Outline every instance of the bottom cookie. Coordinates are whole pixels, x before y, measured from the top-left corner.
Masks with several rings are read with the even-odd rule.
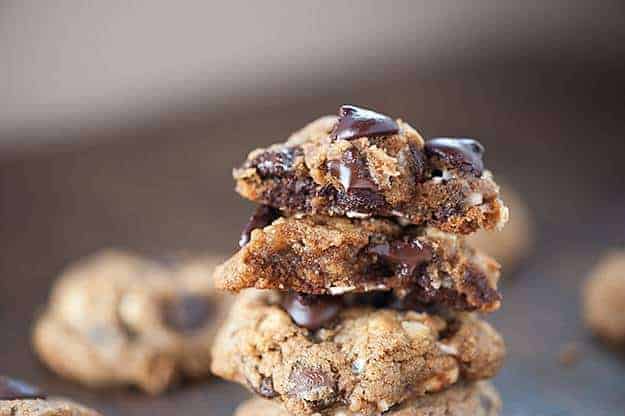
[[[0,416],[101,416],[98,412],[68,400],[59,398],[48,398],[46,394],[42,392],[38,389],[23,382],[9,378],[4,376],[0,376]]]
[[[497,392],[489,382],[478,382],[476,383],[458,385],[439,393],[429,395],[408,401],[401,405],[384,413],[385,416],[499,416],[501,409],[501,401]],[[244,402],[236,411],[234,416],[291,416],[281,405],[272,401],[256,398]],[[347,409],[337,408],[331,415],[336,416],[358,416],[358,413],[351,412]]]

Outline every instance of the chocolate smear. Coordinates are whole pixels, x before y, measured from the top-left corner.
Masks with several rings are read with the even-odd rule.
[[[385,261],[398,267],[397,273],[402,276],[408,277],[413,275],[415,271],[422,265],[431,261],[433,256],[433,252],[431,247],[417,240],[412,241],[400,241],[386,242],[379,244],[373,245],[368,248],[369,252],[377,255]]]
[[[252,231],[259,228],[263,228],[271,223],[280,216],[279,211],[267,205],[262,205],[257,207],[250,219],[243,229],[241,235],[239,242],[239,247],[244,247],[250,240]]]
[[[482,158],[484,153],[484,148],[477,140],[466,138],[435,138],[425,142],[425,148],[426,154],[430,157],[435,156],[459,169],[479,175],[483,173],[484,167]]]
[[[346,192],[352,189],[368,189],[374,191],[378,191],[377,185],[370,176],[368,168],[365,161],[360,157],[354,149],[347,149],[340,160],[329,160],[327,163],[328,171],[334,176],[338,178]]]
[[[287,311],[295,323],[300,326],[314,331],[331,322],[338,314],[342,307],[342,300],[340,296],[313,295],[291,292],[284,296],[282,303],[283,308]]]

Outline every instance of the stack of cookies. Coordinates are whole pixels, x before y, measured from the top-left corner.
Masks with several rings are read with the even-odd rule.
[[[509,217],[491,173],[483,167],[483,146],[472,139],[437,138],[426,141],[409,124],[360,107],[342,106],[338,116],[322,117],[291,136],[286,142],[253,151],[241,167],[234,171],[237,192],[260,205],[243,231],[238,252],[215,270],[215,286],[235,292],[250,288],[239,295],[214,343],[212,371],[221,377],[244,384],[262,398],[245,403],[238,411],[239,415],[496,415],[500,406],[495,391],[484,381],[494,376],[502,365],[506,347],[500,335],[475,313],[497,311],[502,298],[497,290],[499,263],[468,246],[464,236],[480,229],[500,229]]]

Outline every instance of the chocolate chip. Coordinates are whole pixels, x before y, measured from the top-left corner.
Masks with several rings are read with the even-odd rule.
[[[377,255],[386,261],[399,267],[396,274],[407,277],[412,276],[417,269],[422,265],[431,261],[433,256],[432,248],[417,240],[411,241],[398,241],[386,242],[372,245],[368,249],[369,252]]]
[[[295,323],[300,326],[314,331],[331,322],[338,314],[342,307],[342,302],[341,298],[336,296],[316,295],[311,295],[291,292],[284,296],[282,303],[283,308],[287,311]]]
[[[289,384],[292,386],[289,393],[300,399],[307,401],[316,412],[330,406],[336,401],[337,395],[337,382],[332,374],[317,368],[311,368],[296,362],[289,377]]]
[[[484,152],[484,148],[477,140],[466,138],[435,138],[425,142],[425,148],[426,154],[430,157],[435,156],[457,168],[477,175],[481,175],[484,169],[482,158]]]
[[[13,400],[36,399],[46,399],[46,395],[36,388],[20,381],[11,379],[5,376],[0,376],[0,400]]]
[[[162,307],[162,317],[165,325],[174,330],[182,333],[195,331],[204,327],[213,311],[212,303],[206,296],[186,294],[163,302]]]
[[[331,174],[339,179],[346,193],[351,189],[366,189],[378,191],[378,187],[371,177],[365,161],[357,153],[354,149],[349,149],[345,151],[340,160],[328,160],[327,165],[328,169]]]
[[[243,229],[241,235],[238,246],[243,247],[250,241],[252,231],[259,228],[263,228],[268,225],[280,216],[279,211],[266,205],[258,206]]]
[[[268,399],[276,397],[278,394],[274,389],[272,377],[262,377],[258,387],[253,386],[248,380],[248,383],[256,393]]]
[[[299,147],[287,147],[279,150],[272,150],[264,152],[255,158],[245,163],[244,167],[254,167],[262,178],[273,176],[282,176],[292,170],[295,164],[295,160],[299,157],[303,155],[303,150]]]
[[[342,140],[350,140],[365,136],[385,136],[399,133],[399,126],[394,120],[387,116],[370,110],[350,105],[342,105],[339,110],[339,120],[331,134],[331,138]]]

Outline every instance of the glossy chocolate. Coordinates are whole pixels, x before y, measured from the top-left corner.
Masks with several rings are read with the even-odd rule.
[[[169,328],[182,333],[195,331],[204,327],[209,319],[213,312],[213,306],[209,299],[205,296],[188,294],[168,300],[162,304],[162,317],[164,322]]]
[[[484,153],[484,148],[477,140],[466,138],[435,138],[425,142],[425,148],[426,154],[430,157],[435,156],[459,169],[479,175],[483,173],[484,167],[482,158]]]
[[[256,209],[243,229],[241,235],[239,242],[239,247],[244,247],[250,240],[252,231],[259,228],[263,228],[268,225],[280,216],[279,211],[266,205],[259,205]]]
[[[295,323],[300,326],[314,331],[330,323],[338,314],[342,307],[342,300],[340,296],[312,295],[290,292],[283,297],[282,304],[283,308],[287,311]]]
[[[45,399],[46,395],[34,387],[23,382],[9,378],[4,376],[0,376],[0,400],[16,400],[39,399]]]
[[[328,169],[331,174],[338,178],[346,192],[352,189],[368,189],[374,191],[378,190],[377,186],[370,176],[368,169],[364,160],[358,155],[354,149],[349,149],[344,152],[341,160],[331,160],[327,162]]]
[[[377,136],[385,136],[399,133],[399,126],[394,120],[387,116],[370,110],[350,105],[342,105],[339,110],[339,120],[331,134],[332,138],[340,140],[351,140],[366,136],[370,137]]]
[[[248,161],[245,166],[250,167],[255,167],[259,175],[264,178],[274,176],[281,176],[289,173],[293,168],[297,158],[303,155],[302,149],[298,147],[289,147],[274,151],[274,150],[264,152],[252,160]]]
[[[433,253],[431,247],[425,245],[419,241],[395,241],[390,243],[386,242],[369,247],[369,252],[377,255],[385,261],[398,267],[397,274],[408,277],[413,275],[416,270],[423,264],[428,263],[432,260]]]

